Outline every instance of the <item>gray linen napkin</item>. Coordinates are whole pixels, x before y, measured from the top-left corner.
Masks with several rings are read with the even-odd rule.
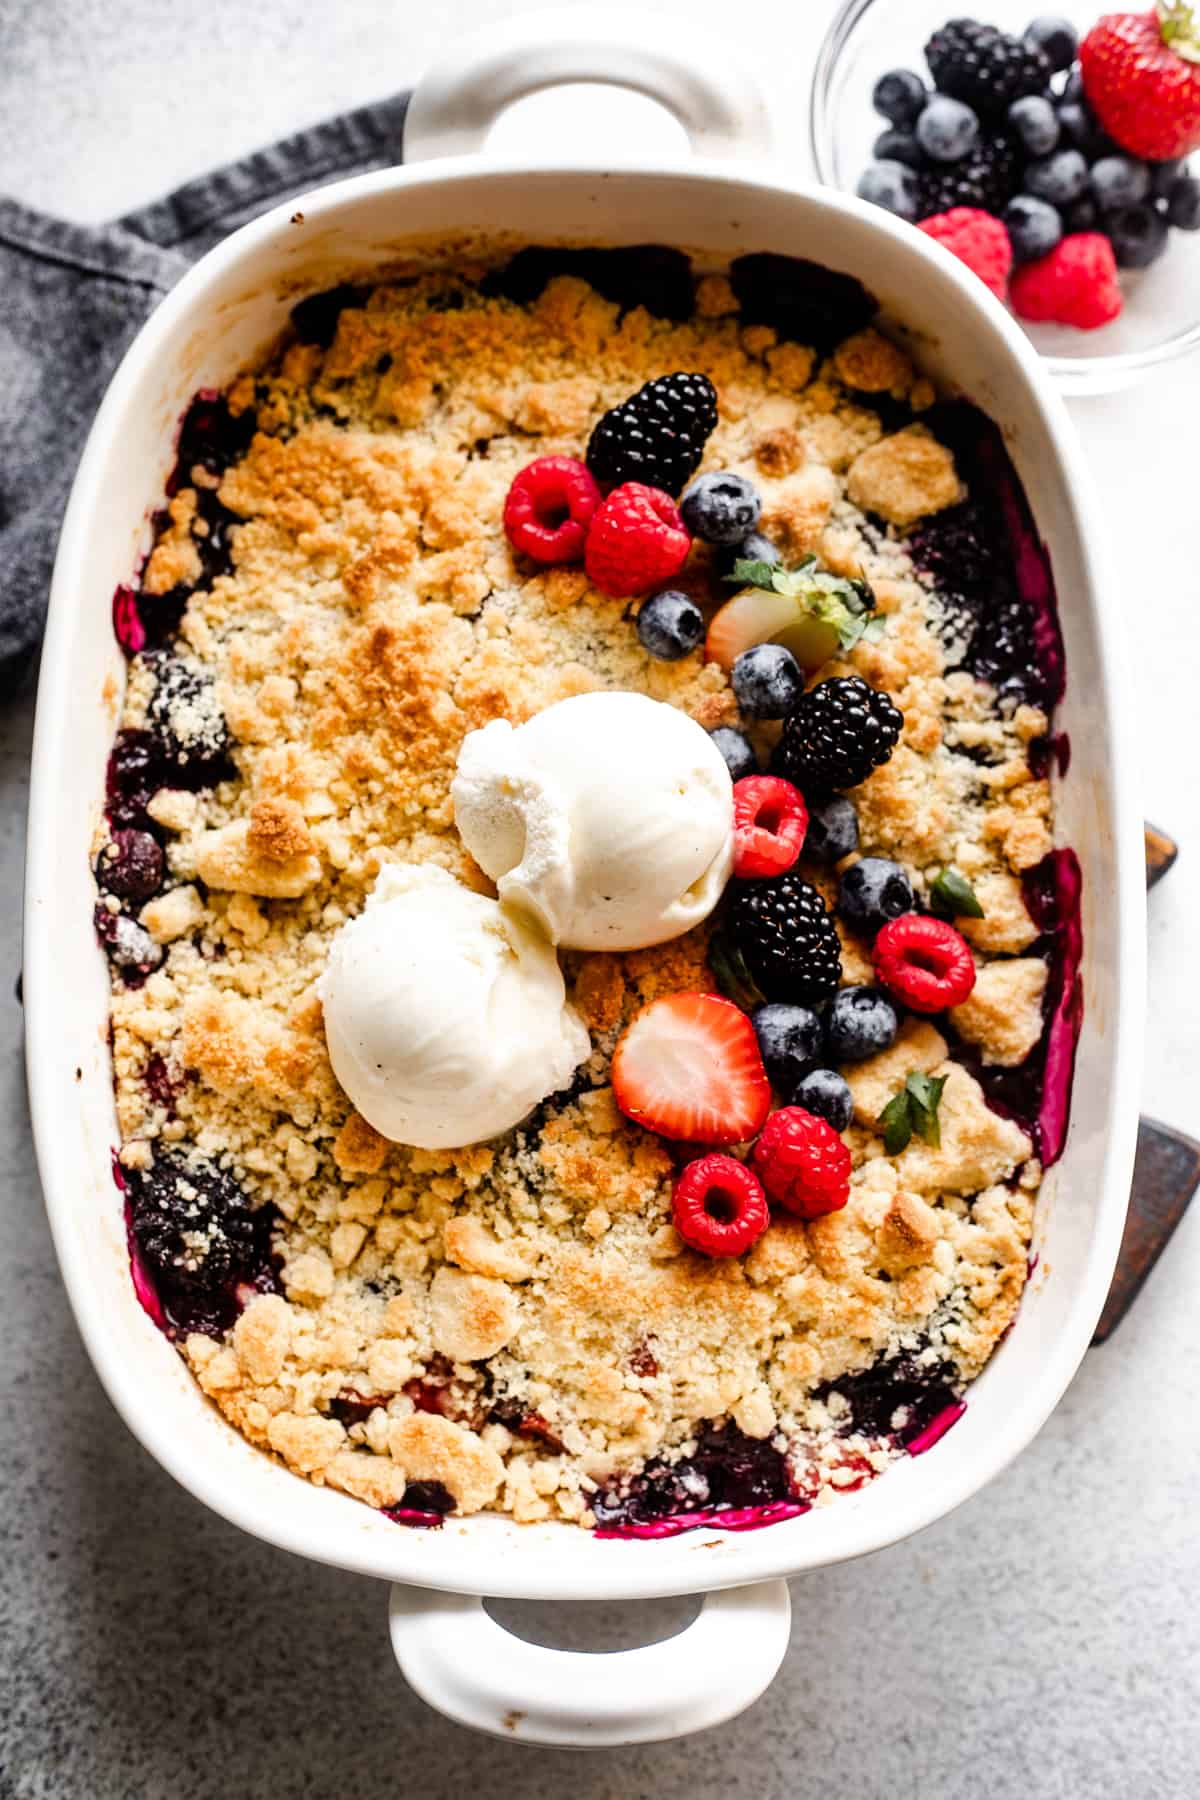
[[[399,162],[406,93],[317,125],[190,183],[159,201],[97,228],[77,225],[0,198],[0,690],[16,686],[40,639],[59,524],[86,433],[114,368],[145,318],[197,257],[235,228],[280,201],[330,179]]]

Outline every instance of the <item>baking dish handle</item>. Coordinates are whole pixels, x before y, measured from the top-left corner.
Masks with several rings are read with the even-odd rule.
[[[696,153],[714,157],[763,157],[773,150],[770,116],[758,82],[730,51],[728,44],[690,21],[588,7],[530,13],[504,19],[453,42],[415,86],[404,124],[404,161],[478,153],[501,113],[519,99],[564,83],[595,83],[632,89],[659,103],[681,123]]]
[[[717,1725],[739,1714],[762,1694],[778,1670],[789,1642],[790,1600],[785,1581],[773,1580],[706,1594],[698,1616],[675,1637],[635,1650],[594,1654],[545,1648],[518,1638],[494,1620],[478,1598],[398,1585],[391,1587],[390,1630],[393,1648],[405,1680],[424,1701],[456,1722],[506,1740],[546,1746],[602,1748],[667,1739]]]

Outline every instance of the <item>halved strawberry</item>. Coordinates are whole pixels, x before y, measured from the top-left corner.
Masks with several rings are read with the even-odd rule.
[[[753,1137],[762,1126],[770,1107],[770,1088],[751,1021],[734,1003],[710,993],[682,992],[652,1001],[638,1014],[617,1043],[611,1070],[614,1099],[628,1118],[668,1138],[706,1144],[730,1145]]]
[[[834,625],[813,616],[812,611],[795,596],[750,586],[737,594],[714,615],[706,637],[706,657],[728,671],[744,650],[765,642],[779,643],[791,651],[803,669],[811,672],[823,665],[839,648],[839,633]]]

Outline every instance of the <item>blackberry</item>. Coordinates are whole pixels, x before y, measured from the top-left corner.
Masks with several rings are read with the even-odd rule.
[[[229,757],[232,740],[211,679],[196,663],[165,653],[158,653],[152,660],[157,683],[148,706],[148,721],[163,771],[163,784],[189,789],[212,786],[234,773]]]
[[[892,755],[903,726],[903,715],[886,695],[857,676],[827,678],[806,693],[787,718],[771,769],[802,788],[813,785],[830,790],[856,786]]]
[[[940,589],[972,595],[984,593],[994,583],[1000,558],[992,521],[973,500],[967,500],[925,520],[910,536],[910,549],[914,565]]]
[[[926,60],[938,89],[969,104],[983,115],[1003,113],[1011,102],[1025,95],[1045,93],[1052,73],[1050,59],[1037,44],[1025,42],[996,28],[968,18],[952,19],[934,33],[924,48]]]
[[[267,1214],[254,1214],[234,1178],[216,1164],[198,1155],[159,1154],[150,1170],[129,1176],[131,1230],[170,1316],[180,1328],[221,1329],[236,1317],[237,1301],[232,1289],[238,1281],[256,1281],[265,1263]]]
[[[773,327],[781,337],[810,346],[821,354],[830,351],[846,337],[867,325],[877,310],[877,301],[855,278],[806,259],[769,252],[754,252],[735,258],[729,268],[729,280],[738,301],[743,325],[763,324]]]
[[[920,217],[929,217],[959,206],[973,207],[999,215],[1019,186],[1019,161],[1016,149],[1005,136],[989,136],[956,163],[928,168],[920,179],[921,196]]]
[[[965,664],[978,678],[994,685],[1000,694],[1033,704],[1043,704],[1048,698],[1048,686],[1037,648],[1032,610],[1018,594],[1013,593],[988,608],[975,632]]]
[[[780,876],[735,884],[730,913],[732,936],[752,976],[767,999],[813,1006],[830,998],[838,988],[841,971],[840,943],[834,921],[818,891],[790,871]]]
[[[642,482],[677,496],[701,460],[706,442],[717,423],[716,391],[706,376],[696,373],[678,372],[650,381],[628,399],[604,414],[593,430],[587,447],[586,464],[597,481],[615,486],[628,481]]]

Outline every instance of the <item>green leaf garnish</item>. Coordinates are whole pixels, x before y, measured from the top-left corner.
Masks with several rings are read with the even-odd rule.
[[[907,1146],[912,1136],[912,1122],[909,1095],[903,1091],[890,1100],[879,1117],[878,1123],[883,1129],[884,1142],[886,1153],[891,1156],[899,1155]]]
[[[877,641],[884,628],[884,621],[876,614],[874,594],[863,579],[838,576],[820,566],[816,557],[810,553],[793,569],[784,569],[760,560],[739,558],[727,580],[741,586],[753,586],[798,599],[812,618],[831,627],[837,634],[839,651],[846,653],[869,633],[869,641]]]
[[[934,1148],[941,1147],[939,1108],[947,1077],[934,1077],[920,1071],[912,1071],[906,1078],[903,1088],[887,1104],[876,1121],[883,1131],[885,1149],[888,1155],[898,1155],[907,1147],[914,1133]]]
[[[938,1112],[947,1077],[934,1077],[921,1072],[912,1072],[906,1079],[906,1091],[909,1097],[913,1128],[921,1138],[935,1148],[940,1148],[941,1139]]]
[[[753,586],[769,590],[774,588],[774,579],[778,566],[762,560],[737,558],[732,571],[724,577],[726,581],[739,586]],[[815,561],[814,557],[805,561]]]
[[[956,916],[985,917],[984,911],[972,886],[960,872],[951,867],[943,868],[931,885],[930,896],[932,909],[941,916],[948,919]]]
[[[714,933],[708,947],[708,961],[720,992],[748,1013],[763,1003],[764,999],[747,967],[742,953],[721,933]]]
[[[1193,63],[1200,62],[1200,26],[1197,22],[1191,5],[1158,0],[1156,9],[1163,41],[1176,54]]]

